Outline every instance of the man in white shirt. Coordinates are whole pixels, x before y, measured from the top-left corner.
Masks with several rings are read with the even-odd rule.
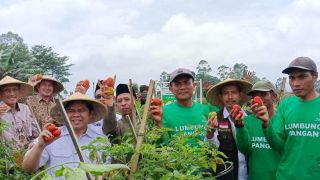
[[[221,151],[227,155],[229,158],[224,160],[232,161],[234,166],[233,172],[228,175],[218,179],[233,179],[244,180],[248,179],[247,172],[247,165],[245,157],[237,148],[235,140],[236,134],[235,136],[236,131],[234,122],[230,119],[229,114],[231,112],[233,105],[237,104],[241,105],[248,101],[247,93],[253,85],[247,81],[232,79],[226,79],[209,89],[207,95],[207,100],[212,104],[221,107],[221,110],[217,114],[216,118],[209,118],[209,126],[218,128],[214,131],[207,132],[206,139],[211,140],[217,145],[219,151]],[[218,166],[216,171],[220,171],[223,167]],[[244,116],[247,114],[242,110],[241,110]]]
[[[51,133],[46,127],[40,134],[38,140],[29,151],[25,154],[22,165],[22,170],[29,172],[34,172],[38,170],[41,166],[45,165],[49,167],[62,163],[69,162],[80,162],[74,146],[72,142],[71,137],[65,126],[60,127],[61,131],[61,135],[58,137],[54,137],[52,141],[46,141],[45,138],[53,137]],[[70,120],[72,127],[77,137],[80,146],[86,145],[97,137],[107,137],[103,135],[102,130],[98,131],[92,126],[89,126],[89,124],[97,121],[103,118],[107,113],[107,111],[103,104],[87,96],[77,92],[67,98],[63,102],[64,107]],[[61,122],[61,117],[59,117],[59,112],[57,112],[57,108],[54,107],[51,112],[51,115],[56,115],[55,119]],[[89,152],[83,151],[85,162],[92,162],[89,158]],[[70,167],[75,167],[77,163],[73,164],[66,164]],[[54,176],[54,169],[48,173]],[[48,123],[44,126],[47,127]]]

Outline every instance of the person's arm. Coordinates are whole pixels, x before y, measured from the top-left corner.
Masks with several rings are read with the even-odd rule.
[[[258,119],[262,120],[263,123],[262,126],[264,134],[268,142],[273,149],[281,153],[286,140],[286,137],[284,129],[284,119],[282,110],[284,109],[284,104],[286,103],[280,103],[279,107],[275,116],[270,120],[266,106],[259,106],[256,104],[251,107],[252,110],[255,114]]]
[[[37,171],[39,169],[39,165],[42,153],[43,153],[45,146],[43,146],[38,143],[36,143],[32,148],[31,150],[26,153],[23,159],[22,166],[22,170],[29,173]]]
[[[241,153],[242,153],[246,155],[252,154],[251,153],[252,150],[250,141],[251,137],[246,125],[242,126],[244,127],[236,127],[236,141],[237,147]]]
[[[269,124],[267,127],[263,128],[263,131],[269,144],[270,144],[271,148],[279,152],[280,154],[283,150],[283,149],[286,139],[286,137],[284,129],[284,124],[282,114],[278,111],[277,113],[279,112],[279,114],[278,114],[271,119]]]
[[[58,138],[54,137],[53,137],[51,133],[47,130],[46,129],[47,124],[45,127],[45,129],[41,132],[35,145],[32,146],[32,150],[31,148],[25,155],[23,159],[22,165],[22,169],[27,172],[34,172],[38,170],[40,166],[40,161],[42,157],[47,157],[42,159],[48,159],[48,157],[48,156],[43,154],[46,152],[45,147],[52,143],[52,142]],[[52,137],[54,138],[50,141],[46,141],[45,142],[44,137]]]
[[[115,110],[114,106],[107,106],[108,110],[108,114],[106,116],[103,120],[103,122],[102,129],[104,134],[107,135],[116,136],[118,132],[117,131],[117,121],[116,117]]]

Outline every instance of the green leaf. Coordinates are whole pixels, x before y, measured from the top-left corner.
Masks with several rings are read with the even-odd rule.
[[[216,163],[212,163],[211,165],[211,169],[215,172],[216,172],[217,164]]]
[[[81,180],[86,179],[86,173],[83,169],[77,168],[70,168],[66,166],[65,165],[64,175],[65,179],[68,180]]]
[[[55,175],[56,177],[60,177],[63,176],[63,171],[64,173],[65,168],[63,165],[61,168],[55,171]]]
[[[108,172],[120,169],[123,169],[130,170],[128,166],[121,164],[92,164],[81,162],[79,164],[79,168],[80,168],[85,171],[95,175],[101,175],[105,172]]]

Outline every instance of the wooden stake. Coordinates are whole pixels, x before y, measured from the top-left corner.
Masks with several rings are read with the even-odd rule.
[[[281,83],[281,85],[279,95],[279,103],[281,101],[284,94],[284,91],[286,83],[286,77],[283,77]]]
[[[70,121],[65,110],[61,100],[59,97],[56,97],[55,100],[56,105],[61,113],[63,119],[66,127],[69,133],[72,140],[74,146],[78,155],[80,162],[84,162],[83,154],[82,153],[76,137],[76,135],[73,129]],[[90,175],[91,174],[86,173],[88,180],[90,180],[92,179]]]
[[[137,142],[137,136],[135,128],[129,115],[126,115],[127,120],[129,123],[130,128],[132,133],[134,136],[135,141]]]
[[[132,98],[131,104],[134,109],[132,109],[132,120],[134,121],[131,121],[137,124],[141,122],[141,120],[140,115],[136,106],[135,99],[133,95],[132,81],[133,80],[129,79],[129,85],[128,87],[130,92],[131,100]],[[138,122],[137,119],[137,115],[138,117]]]
[[[138,136],[135,151],[134,155],[132,156],[131,163],[131,168],[129,178],[129,180],[133,180],[133,173],[138,169],[138,165],[140,153],[141,147],[143,142],[146,125],[146,123],[149,111],[150,103],[152,97],[155,81],[151,80],[149,84],[149,87],[147,95],[146,102],[144,107],[143,116],[140,126],[138,134]]]

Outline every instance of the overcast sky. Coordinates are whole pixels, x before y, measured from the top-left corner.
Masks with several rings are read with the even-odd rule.
[[[308,56],[315,60],[320,67],[320,0],[247,0],[243,1],[235,0],[96,0],[0,0],[0,33],[11,31],[20,35],[29,46],[40,45],[50,46],[61,55],[70,57],[69,63],[76,64],[71,69],[70,83],[65,84],[68,90],[72,90],[76,81],[83,79],[89,79],[93,81],[97,79],[103,79],[108,76],[116,74],[118,83],[127,83],[130,77],[139,84],[148,84],[150,79],[158,80],[161,71],[172,72],[175,68],[184,67],[194,70],[201,59],[207,60],[215,75],[218,66],[223,65],[231,66],[236,63],[244,63],[260,77],[265,77],[273,81],[283,76],[280,72],[288,65],[291,60],[299,56]]]

